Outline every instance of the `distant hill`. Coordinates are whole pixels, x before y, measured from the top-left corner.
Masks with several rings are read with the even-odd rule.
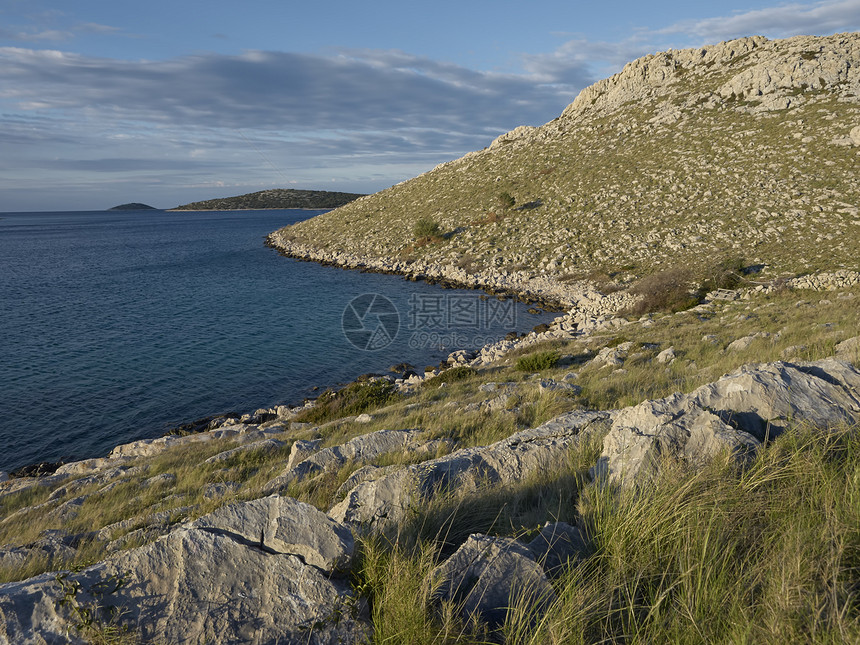
[[[262,209],[282,209],[286,208],[299,209],[316,209],[337,208],[365,195],[349,193],[324,191],[285,189],[271,189],[232,197],[195,202],[179,206],[170,210],[239,210]]]
[[[122,210],[160,210],[151,206],[141,203],[128,203],[124,204],[118,205],[107,210],[113,211]]]

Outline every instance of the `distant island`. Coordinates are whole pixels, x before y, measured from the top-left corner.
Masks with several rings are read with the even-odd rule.
[[[232,197],[200,201],[178,206],[169,210],[245,210],[268,209],[324,209],[337,208],[365,195],[351,193],[307,190],[285,189],[270,189]]]
[[[109,211],[128,210],[160,210],[146,204],[140,203],[128,203],[124,204],[118,205],[108,209]]]

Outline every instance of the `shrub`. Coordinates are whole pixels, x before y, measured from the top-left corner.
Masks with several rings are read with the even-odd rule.
[[[430,217],[424,216],[419,218],[414,227],[413,232],[417,239],[432,237],[437,237],[442,233],[438,223]]]
[[[717,289],[734,289],[742,282],[742,275],[745,265],[743,258],[737,257],[729,257],[723,259],[708,267],[703,271],[702,289],[705,293]]]
[[[370,409],[384,405],[397,397],[393,383],[387,380],[375,380],[377,381],[355,382],[338,391],[327,390],[318,398],[314,407],[309,409],[296,417],[296,421],[303,422],[321,422],[349,415],[359,414]]]
[[[514,206],[516,202],[515,198],[508,192],[504,191],[506,192],[501,192],[498,196],[498,201],[501,206],[505,208],[510,208]]]
[[[543,351],[520,357],[516,360],[515,368],[520,371],[527,372],[534,372],[552,368],[556,366],[560,359],[560,352],[549,350],[551,351]]]
[[[644,296],[628,311],[635,316],[658,311],[668,311],[675,312],[684,310],[696,305],[699,301],[698,294],[691,290],[691,282],[688,272],[679,268],[675,268],[656,273],[645,277],[630,289],[632,293]]]
[[[465,380],[473,376],[477,373],[475,369],[469,366],[461,365],[447,370],[436,376],[427,379],[423,384],[426,386],[438,385],[444,382],[448,383]]]

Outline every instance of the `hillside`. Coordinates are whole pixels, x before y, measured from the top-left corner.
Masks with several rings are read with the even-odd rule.
[[[243,210],[266,209],[329,209],[341,206],[364,195],[359,194],[324,191],[285,189],[270,189],[232,197],[200,201],[178,206],[170,210]]]
[[[415,260],[462,278],[468,273],[477,283],[529,282],[539,275],[558,282],[599,274],[625,282],[675,265],[693,270],[718,257],[736,258],[772,277],[835,268],[859,268],[860,240],[860,33],[821,37],[799,37],[777,41],[753,36],[704,48],[652,54],[627,64],[623,71],[582,91],[558,118],[539,128],[521,127],[499,137],[489,147],[440,166],[416,178],[323,215],[279,231],[270,240],[290,255],[349,256],[351,263],[388,261],[387,268],[406,273]],[[415,225],[438,226],[438,235],[422,237]]]

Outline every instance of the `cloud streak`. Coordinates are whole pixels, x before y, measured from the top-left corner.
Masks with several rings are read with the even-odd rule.
[[[354,51],[331,57],[291,53],[252,51],[238,56],[200,55],[161,61],[123,61],[93,58],[57,51],[2,47],[0,57],[0,99],[19,110],[88,111],[112,119],[120,118],[154,123],[189,124],[223,128],[388,130],[414,126],[454,132],[511,128],[521,122],[545,122],[573,98],[569,95],[592,80],[583,66],[572,75],[542,83],[527,75],[482,73],[400,52]]]
[[[681,21],[655,32],[661,35],[686,35],[707,43],[735,38],[741,36],[762,34],[773,38],[856,30],[860,25],[860,0],[840,0],[811,3],[794,3],[744,12],[722,17],[715,17],[701,20]]]

